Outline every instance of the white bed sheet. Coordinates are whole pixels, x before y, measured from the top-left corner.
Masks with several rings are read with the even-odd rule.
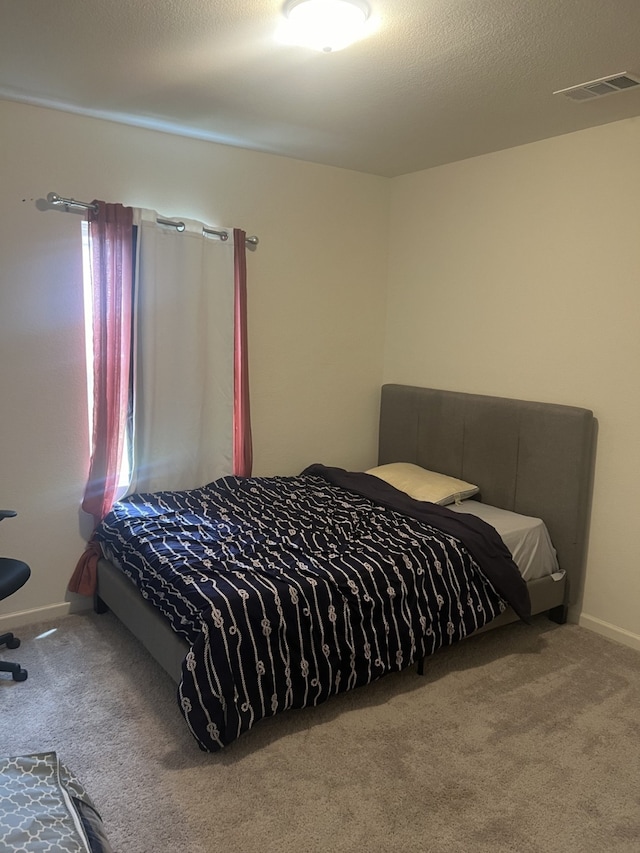
[[[559,572],[557,556],[545,524],[542,519],[523,515],[482,503],[476,500],[466,500],[458,504],[450,505],[446,508],[456,512],[469,513],[482,519],[495,528],[507,546],[524,579],[528,581],[554,574]]]

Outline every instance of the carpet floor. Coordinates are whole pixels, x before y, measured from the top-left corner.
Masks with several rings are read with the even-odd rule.
[[[308,710],[287,712],[263,722],[219,754],[200,753],[177,708],[174,683],[112,615],[88,613],[20,630],[21,648],[1,653],[29,669],[28,680],[19,684],[0,676],[0,754],[15,755],[54,750],[85,784],[100,811],[115,853],[383,853],[400,850],[409,853],[568,853],[640,853],[640,653],[574,625],[557,626],[540,616],[531,625],[513,624],[469,639],[430,658],[422,678],[412,668]]]

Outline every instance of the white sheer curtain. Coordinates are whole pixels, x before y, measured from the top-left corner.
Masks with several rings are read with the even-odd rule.
[[[138,228],[136,301],[134,385],[135,429],[132,477],[129,493],[194,488],[232,472],[234,383],[234,239],[225,241],[203,235],[203,223],[184,219],[185,231],[155,223],[158,216],[154,211],[137,209],[135,219]]]

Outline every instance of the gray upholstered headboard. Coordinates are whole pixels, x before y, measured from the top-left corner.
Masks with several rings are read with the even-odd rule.
[[[382,387],[379,442],[379,464],[397,461],[410,462],[478,484],[484,502],[523,514],[540,517],[545,521],[558,555],[560,565],[567,571],[571,603],[575,603],[580,587],[587,542],[596,424],[592,411],[583,408],[392,384]]]

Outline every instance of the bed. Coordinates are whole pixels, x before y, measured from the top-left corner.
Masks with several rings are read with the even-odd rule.
[[[158,497],[140,496],[108,518],[102,544],[107,557],[99,562],[96,610],[111,609],[176,681],[181,710],[200,748],[214,752],[225,747],[262,718],[287,708],[315,704],[342,690],[360,686],[392,670],[416,664],[420,672],[430,653],[474,633],[546,611],[558,623],[566,620],[569,606],[579,599],[586,548],[596,426],[592,411],[582,408],[391,384],[381,390],[378,464],[407,463],[478,485],[479,493],[447,508],[418,502],[373,475],[313,465],[293,478],[227,478],[187,494],[163,493]],[[541,519],[558,561],[546,574],[525,579],[513,564],[512,555],[485,516],[487,511],[506,511],[513,529],[522,527],[518,519]],[[248,504],[260,501],[261,517],[252,522],[248,558],[203,593],[195,590],[204,566],[235,554],[236,521]],[[158,524],[178,515],[193,528],[190,541],[176,546],[172,533],[160,533],[167,555],[154,544],[152,558],[134,549],[118,553],[123,527],[136,531],[144,549]],[[340,575],[337,590],[327,592],[323,565],[306,587],[291,573],[300,559],[301,538],[311,539]],[[214,555],[210,541],[200,554],[202,521],[194,516],[201,505],[212,506],[225,531]],[[165,589],[164,568],[181,548],[185,569],[180,600],[176,603]],[[395,553],[398,565],[387,564],[387,556],[368,553],[373,538]],[[409,587],[424,586],[428,576],[430,600],[417,602]],[[159,562],[153,587],[142,576],[151,558]],[[251,573],[250,561],[259,574],[267,564],[278,569],[258,584]],[[247,687],[247,660],[258,673],[255,686]],[[381,611],[381,623],[367,633],[372,610]],[[206,618],[197,615],[193,598],[205,601]],[[332,526],[317,523],[330,516],[340,530],[338,541]],[[355,574],[341,578],[347,562],[355,560]],[[215,696],[215,708],[201,698],[205,688]],[[286,583],[275,591],[273,578],[284,572]],[[346,637],[346,647],[335,657],[338,635]],[[229,670],[230,684],[219,682],[222,667]],[[274,612],[265,612],[265,600],[271,596]],[[350,597],[358,604],[352,613],[345,603]],[[235,611],[229,604],[230,593],[239,600]],[[383,568],[384,582],[379,584],[378,564]],[[285,539],[294,552],[280,550]]]

